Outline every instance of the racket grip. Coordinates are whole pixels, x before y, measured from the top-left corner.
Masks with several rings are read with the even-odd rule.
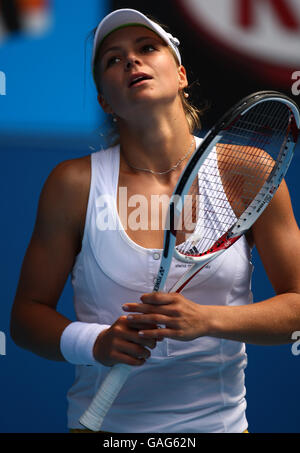
[[[99,431],[103,421],[107,413],[128,377],[133,367],[125,364],[117,364],[112,367],[92,401],[88,408],[79,420],[82,425],[93,431]]]

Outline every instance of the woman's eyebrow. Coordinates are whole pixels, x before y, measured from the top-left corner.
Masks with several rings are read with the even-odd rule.
[[[158,42],[159,43],[165,44],[164,43],[164,41],[157,35],[153,33],[153,36],[144,36],[137,38],[136,43],[140,43],[140,42],[148,40],[153,41],[153,40]]]
[[[143,36],[136,39],[136,43],[138,43],[145,40],[149,40],[156,39],[156,36],[154,35],[152,36]]]
[[[156,40],[160,42],[160,38],[155,36],[141,36],[135,40],[135,43],[138,44],[143,41],[156,39]],[[111,52],[118,51],[119,51],[123,48],[120,46],[113,46],[106,49],[102,52],[102,57],[107,53],[113,51]]]
[[[110,47],[106,49],[102,52],[101,53],[102,58],[106,53],[113,51],[120,51],[121,49],[121,47],[119,46],[112,46],[114,47]]]

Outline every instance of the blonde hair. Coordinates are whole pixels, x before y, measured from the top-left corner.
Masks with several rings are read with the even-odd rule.
[[[201,129],[201,122],[200,117],[203,113],[204,110],[200,110],[198,107],[194,106],[189,99],[191,97],[182,90],[179,94],[189,128],[191,134],[193,134]],[[113,121],[113,117],[111,115],[107,115],[107,122],[109,125],[108,131],[106,134],[106,139],[110,147],[119,143],[119,139],[118,128],[117,124]],[[95,85],[97,89],[98,94],[102,93],[101,92],[100,78],[99,71],[98,59],[99,53],[99,47],[96,51],[94,63],[92,70],[93,77]],[[160,23],[148,15],[147,17],[163,28],[167,31],[168,27]],[[175,53],[171,47],[168,47],[173,56],[175,60],[177,65],[179,66],[179,62]],[[96,30],[95,28],[94,34]]]
[[[200,117],[203,113],[200,109],[193,105],[185,95],[184,91],[180,91],[180,96],[183,107],[189,127],[191,135],[202,128]]]

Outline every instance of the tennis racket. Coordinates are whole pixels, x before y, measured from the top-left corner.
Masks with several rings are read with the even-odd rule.
[[[169,205],[164,236],[164,248],[154,291],[164,290],[173,256],[180,261],[192,264],[169,291],[180,292],[195,275],[211,261],[223,253],[248,231],[269,204],[287,171],[294,153],[300,126],[300,118],[298,106],[288,97],[275,91],[266,91],[253,94],[245,98],[227,112],[208,133],[192,156],[177,183]],[[104,418],[130,373],[133,367],[123,364],[116,364],[110,371],[89,407],[80,419],[81,424],[93,431],[99,431]]]

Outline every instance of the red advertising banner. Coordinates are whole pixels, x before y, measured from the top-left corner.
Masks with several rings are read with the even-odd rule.
[[[184,13],[186,20],[199,36],[206,38],[206,43],[218,52],[225,52],[227,57],[238,60],[244,64],[248,64],[252,71],[265,80],[277,84],[284,88],[289,88],[291,84],[291,74],[300,68],[300,2],[295,0],[177,0],[178,4]]]

